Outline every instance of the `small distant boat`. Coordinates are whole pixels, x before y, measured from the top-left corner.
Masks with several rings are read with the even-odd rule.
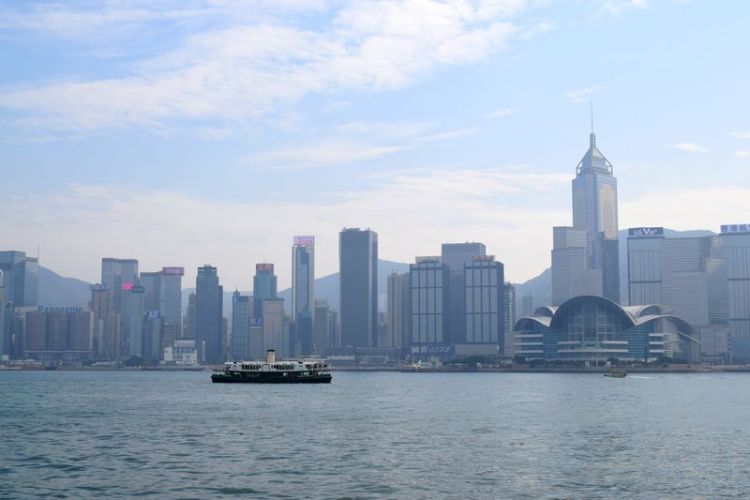
[[[275,361],[275,351],[269,349],[265,362],[259,361],[248,361],[226,362],[223,369],[211,375],[212,382],[217,383],[331,383],[332,376],[325,362],[318,360],[307,360],[301,361],[297,360]]]
[[[604,373],[605,378],[606,377],[619,378],[624,378],[628,375],[627,374],[624,370],[615,369],[613,369],[609,371]]]

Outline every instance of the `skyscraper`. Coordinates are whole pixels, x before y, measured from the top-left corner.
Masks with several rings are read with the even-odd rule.
[[[124,285],[127,289],[138,281],[139,277],[138,266],[138,261],[134,259],[102,258],[101,280],[101,284],[108,286],[112,293],[113,297],[113,307],[116,312],[121,312],[121,298]]]
[[[504,286],[504,334],[505,332],[503,351],[503,355],[507,357],[513,356],[513,349],[514,345],[512,332],[516,319],[516,290],[514,285],[507,281]]]
[[[471,263],[464,266],[465,274],[466,312],[465,318],[466,324],[466,338],[462,344],[456,344],[456,355],[498,355],[504,347],[505,324],[504,299],[504,267],[502,263],[494,260],[494,256],[474,257]]]
[[[38,300],[38,259],[26,256],[25,252],[15,251],[0,251],[0,271],[4,272],[5,299],[13,304],[13,307],[36,307]]]
[[[11,327],[13,315],[12,303],[5,300],[5,277],[4,272],[0,269],[0,359],[6,356],[10,358],[12,354],[12,342]]]
[[[277,298],[277,278],[274,274],[274,264],[264,263],[256,264],[256,273],[253,279],[253,316],[257,321],[263,318],[263,301]]]
[[[732,337],[732,353],[738,359],[750,360],[750,224],[732,224],[721,226],[720,240],[723,256],[726,260],[728,291],[728,313],[729,325]]]
[[[276,351],[279,358],[283,359],[287,357],[289,351],[288,338],[285,338],[284,323],[284,314],[283,299],[278,298],[264,300],[262,304],[263,332],[263,346],[264,350],[272,349]]]
[[[223,300],[223,287],[219,285],[219,279],[216,267],[207,265],[198,268],[198,273],[196,279],[196,329],[194,333],[200,363],[213,364],[223,362],[225,355],[223,340],[223,318],[222,314]]]
[[[140,283],[144,288],[144,303],[146,311],[158,311],[165,329],[171,332],[173,337],[178,338],[182,337],[182,291],[181,281],[185,269],[181,267],[163,267],[161,271],[153,272],[141,272],[140,277]]]
[[[449,328],[448,314],[449,306],[450,274],[448,266],[441,262],[440,257],[418,257],[415,264],[411,264],[409,274],[410,292],[411,340],[410,338],[411,354],[414,359],[429,359],[433,357],[437,357],[446,359],[452,357],[452,340]]]
[[[292,316],[296,321],[298,317],[302,312],[307,311],[312,315],[314,311],[314,236],[295,236],[292,251]]]
[[[313,324],[313,353],[319,356],[324,356],[328,348],[331,347],[331,322],[332,320],[330,308],[326,300],[315,300],[315,308]]]
[[[232,296],[232,314],[231,347],[230,351],[232,360],[244,360],[248,359],[249,353],[249,348],[250,306],[249,297],[241,295],[239,291],[235,291]]]
[[[93,316],[93,338],[96,354],[101,358],[109,360],[119,359],[120,355],[121,342],[120,333],[121,329],[120,322],[120,314],[115,312],[112,306],[112,295],[108,286],[100,284],[95,284],[90,286],[91,298],[89,305]]]
[[[617,180],[613,175],[613,166],[596,147],[596,138],[592,127],[589,149],[576,167],[576,176],[572,184],[573,227],[569,228],[554,228],[556,241],[552,256],[553,302],[558,304],[577,294],[575,289],[579,280],[584,280],[589,293],[605,297],[619,303],[619,274],[617,192]],[[582,236],[574,235],[574,230],[580,231]],[[567,253],[568,248],[575,249]],[[561,264],[567,269],[560,269]],[[560,234],[564,229],[566,234]]]
[[[466,325],[465,318],[465,303],[466,305],[464,266],[471,263],[474,258],[486,256],[486,247],[483,243],[475,242],[467,242],[465,243],[443,243],[441,249],[441,260],[448,268],[450,272],[449,324],[449,329],[453,342],[463,342],[466,336],[465,329]]]
[[[377,306],[378,292],[377,277],[378,243],[377,233],[368,229],[364,230],[357,228],[343,228],[339,237],[341,345],[345,347],[374,347],[377,343]]]
[[[143,342],[144,338],[143,331],[145,316],[144,294],[146,290],[139,284],[126,283],[121,285],[121,292],[120,296],[121,304],[122,338],[124,345],[123,354],[125,359],[132,356],[143,356]]]
[[[392,346],[399,347],[403,350],[409,349],[411,345],[410,332],[411,319],[410,306],[410,277],[409,273],[401,273],[393,272],[388,276],[387,285],[387,316],[388,336]]]

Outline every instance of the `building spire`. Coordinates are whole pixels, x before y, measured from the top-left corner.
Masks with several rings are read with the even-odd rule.
[[[593,101],[591,101],[590,104],[590,121],[591,125],[590,140],[590,147],[595,149],[596,145],[596,137],[594,131],[594,108]]]

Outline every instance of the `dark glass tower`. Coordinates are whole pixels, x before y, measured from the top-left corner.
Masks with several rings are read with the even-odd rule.
[[[196,280],[196,328],[194,334],[200,362],[211,364],[219,363],[224,360],[223,331],[223,318],[222,314],[223,300],[223,289],[220,285],[216,267],[207,265],[199,268]]]
[[[345,347],[372,347],[377,345],[377,303],[378,293],[377,276],[378,242],[377,234],[372,230],[346,229],[341,230],[339,243],[340,271],[341,345]]]

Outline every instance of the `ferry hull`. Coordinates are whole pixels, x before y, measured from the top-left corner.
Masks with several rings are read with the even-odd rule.
[[[331,383],[333,377],[329,374],[310,376],[285,376],[273,373],[267,374],[253,374],[253,376],[228,375],[223,373],[215,373],[210,376],[213,383],[238,383],[295,384],[305,383],[310,384]]]

